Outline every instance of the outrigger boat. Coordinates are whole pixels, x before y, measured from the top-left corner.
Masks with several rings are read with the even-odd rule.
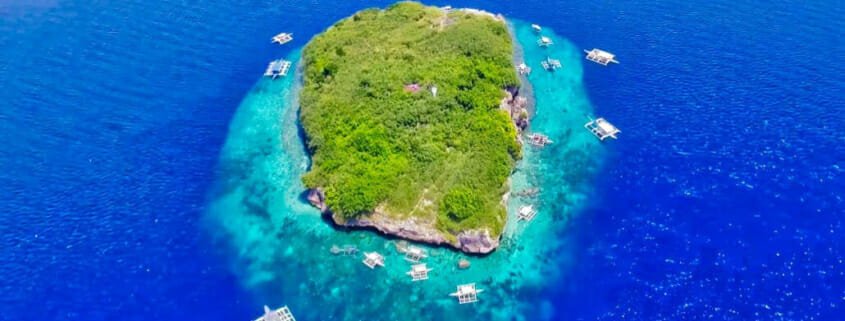
[[[273,37],[272,40],[273,43],[277,43],[281,45],[291,41],[293,40],[292,33],[280,33]]]
[[[547,47],[553,44],[553,42],[550,38],[543,36],[541,36],[539,40],[537,42],[539,46],[543,47]]]
[[[587,54],[585,58],[596,63],[606,66],[610,63],[620,63],[615,60],[615,55],[609,52],[599,49],[595,48],[591,50],[583,50]]]
[[[553,141],[548,138],[548,136],[542,134],[536,133],[535,133],[528,136],[529,140],[529,143],[535,146],[539,147],[543,147],[546,145],[553,143]]]
[[[542,67],[548,71],[553,71],[557,69],[562,67],[562,66],[559,60],[547,57],[544,61],[541,62]]]
[[[475,283],[466,284],[457,286],[457,291],[449,295],[455,297],[456,297],[460,304],[464,304],[477,302],[478,300],[477,294],[482,292],[483,290],[476,288]]]
[[[268,306],[264,305],[264,315],[254,320],[257,321],[296,321],[290,310],[286,305],[280,308],[275,310],[271,310]]]
[[[363,264],[372,269],[374,269],[379,266],[384,267],[384,257],[380,254],[376,252],[365,252],[365,259],[363,260]]]
[[[598,138],[602,141],[606,138],[610,137],[617,140],[616,134],[622,132],[612,124],[603,118],[599,118],[594,120],[591,120],[583,126],[586,128]]]
[[[519,220],[530,221],[536,216],[537,211],[531,205],[521,206],[517,215]]]
[[[525,75],[530,74],[531,70],[530,66],[529,68],[525,63],[520,63],[517,68],[518,71],[520,75]]]
[[[264,76],[270,77],[274,79],[280,76],[286,76],[287,73],[291,65],[291,62],[282,59],[278,59],[271,62],[268,66],[264,74]]]

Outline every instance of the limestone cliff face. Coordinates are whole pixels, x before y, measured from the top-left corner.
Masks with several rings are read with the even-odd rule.
[[[324,213],[328,213],[328,207],[325,202],[325,194],[323,190],[319,188],[315,189],[309,189],[308,192],[307,198],[310,203]]]
[[[437,245],[446,245],[451,246],[466,253],[481,254],[486,254],[491,252],[499,246],[499,239],[491,236],[489,230],[475,230],[463,231],[457,235],[456,241],[449,241],[442,232],[436,229],[434,221],[413,217],[402,219],[393,218],[378,210],[355,219],[345,220],[332,214],[325,203],[325,195],[321,189],[311,189],[308,193],[308,199],[312,205],[319,209],[326,215],[330,216],[335,224],[347,227],[372,228],[382,233],[414,241]]]

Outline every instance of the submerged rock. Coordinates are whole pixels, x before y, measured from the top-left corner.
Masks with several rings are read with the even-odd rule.
[[[467,269],[469,268],[471,264],[468,260],[464,259],[460,259],[458,263],[458,268],[461,269]]]

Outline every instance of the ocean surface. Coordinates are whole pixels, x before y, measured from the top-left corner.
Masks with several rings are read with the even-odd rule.
[[[401,243],[367,232],[335,231],[302,200],[298,176],[309,166],[296,122],[296,76],[272,81],[260,77],[268,61],[282,57],[298,61],[298,48],[332,23],[363,8],[388,5],[390,1],[158,1],[0,0],[0,135],[4,140],[0,161],[0,320],[48,319],[53,320],[253,320],[265,305],[289,305],[299,320],[842,320],[845,315],[845,80],[845,5],[840,1],[606,1],[432,2],[428,4],[479,8],[507,16],[523,49],[537,105],[531,131],[547,133],[556,143],[542,150],[528,149],[513,178],[513,190],[540,187],[537,198],[510,198],[511,215],[521,204],[536,204],[541,213],[530,224],[508,224],[501,250],[487,257],[468,257],[443,249],[430,249],[431,280],[413,285],[404,274],[409,266],[394,249]],[[367,270],[357,257],[331,255],[330,246],[349,244],[386,254],[386,269]],[[606,117],[622,130],[618,140],[599,142],[581,127],[588,117]],[[466,281],[485,289],[476,305],[460,306],[447,294]],[[581,50],[596,47],[616,53],[621,64],[605,67],[583,60]],[[538,48],[528,23],[538,23],[556,43],[547,49]],[[271,45],[268,38],[281,31],[294,32],[295,41],[285,46]],[[565,67],[551,74],[537,64],[548,56],[561,60]],[[469,270],[457,270],[454,264],[463,257],[473,262]]]

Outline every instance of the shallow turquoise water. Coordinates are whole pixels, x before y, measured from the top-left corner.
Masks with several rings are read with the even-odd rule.
[[[348,271],[327,282],[321,264],[310,270],[298,263],[318,257],[329,263],[345,262],[324,254],[323,242],[345,242],[347,237],[325,240],[301,231],[326,229],[294,196],[299,191],[292,174],[298,163],[281,163],[281,142],[285,81],[255,83],[266,64],[343,17],[370,6],[386,7],[394,1],[237,1],[131,0],[121,1],[0,1],[0,132],[7,142],[0,151],[0,291],[0,320],[27,320],[35,314],[50,320],[252,320],[265,305],[291,304],[300,320],[343,319],[339,300],[305,302],[321,295],[298,298],[298,278],[313,277],[331,285],[347,284],[360,298],[349,302],[360,306],[372,291],[359,288],[360,282],[395,276],[392,272],[365,273],[351,258]],[[624,131],[619,140],[575,150],[607,160],[599,175],[592,175],[594,160],[578,160],[581,172],[551,161],[565,146],[555,145],[539,154],[549,171],[535,178],[546,184],[541,210],[560,217],[553,230],[542,223],[508,226],[519,232],[501,253],[554,254],[535,264],[558,274],[541,287],[482,284],[486,289],[505,288],[502,293],[483,292],[480,304],[464,309],[470,313],[504,301],[496,297],[513,294],[512,302],[538,302],[527,318],[569,320],[842,320],[845,310],[845,150],[844,62],[841,32],[845,27],[843,1],[614,1],[520,1],[435,1],[427,4],[477,7],[547,25],[586,49],[596,46],[619,54],[622,64],[606,67],[583,62],[584,82],[597,115],[607,117]],[[220,178],[214,174],[235,109],[253,86],[271,94],[250,94],[234,124]],[[298,260],[283,256],[289,242],[277,239],[277,233],[291,240],[310,240],[316,249]],[[206,213],[209,189],[216,178],[215,214],[207,216],[210,228],[227,221],[227,228],[197,231],[197,220]],[[269,43],[270,36],[281,31],[294,32],[296,40],[284,47]],[[221,259],[206,240],[225,231],[218,243],[232,252]],[[396,285],[389,294],[407,300],[409,291]],[[580,130],[581,113],[572,113],[575,135]],[[534,128],[540,128],[549,107],[542,107]],[[522,268],[519,281],[538,274]],[[533,239],[555,235],[541,246]],[[353,317],[361,317],[364,308],[353,307]],[[553,186],[565,176],[565,189]],[[441,270],[431,281],[447,278]],[[403,267],[393,256],[391,267]]]
[[[273,306],[288,305],[300,320],[352,320],[367,319],[398,320],[410,315],[422,320],[466,319],[471,320],[512,320],[513,316],[547,319],[554,315],[552,303],[530,301],[549,284],[561,285],[567,272],[559,267],[571,264],[562,234],[568,220],[584,203],[590,190],[590,181],[600,163],[602,153],[599,143],[582,127],[593,111],[582,85],[581,51],[563,38],[545,29],[543,34],[552,38],[556,43],[547,49],[536,46],[537,36],[527,23],[517,21],[511,26],[524,50],[524,61],[535,70],[528,76],[536,98],[536,112],[529,130],[547,134],[556,143],[543,149],[524,146],[524,157],[511,179],[513,192],[536,187],[542,191],[535,198],[510,196],[508,204],[510,218],[499,250],[486,257],[469,257],[444,248],[428,248],[430,255],[424,262],[432,269],[429,280],[413,283],[406,274],[411,266],[396,249],[399,240],[391,240],[369,231],[339,231],[330,226],[302,197],[303,187],[299,178],[307,169],[308,163],[297,121],[297,86],[293,76],[277,80],[261,79],[243,100],[232,122],[221,157],[221,176],[210,207],[209,222],[213,231],[224,230],[220,241],[230,249],[233,267],[245,288],[255,295],[255,300]],[[370,270],[361,263],[362,255],[344,256],[329,253],[333,245],[354,245],[362,251],[378,251],[386,256],[386,267]],[[449,295],[457,285],[472,282],[484,290],[477,304],[461,306]],[[523,204],[532,204],[540,210],[536,219],[529,223],[516,223],[515,212]],[[555,72],[544,71],[539,63],[548,56],[561,60],[564,67]],[[464,257],[473,264],[468,270],[457,269],[457,262]],[[297,52],[288,58],[296,61],[299,57]]]

